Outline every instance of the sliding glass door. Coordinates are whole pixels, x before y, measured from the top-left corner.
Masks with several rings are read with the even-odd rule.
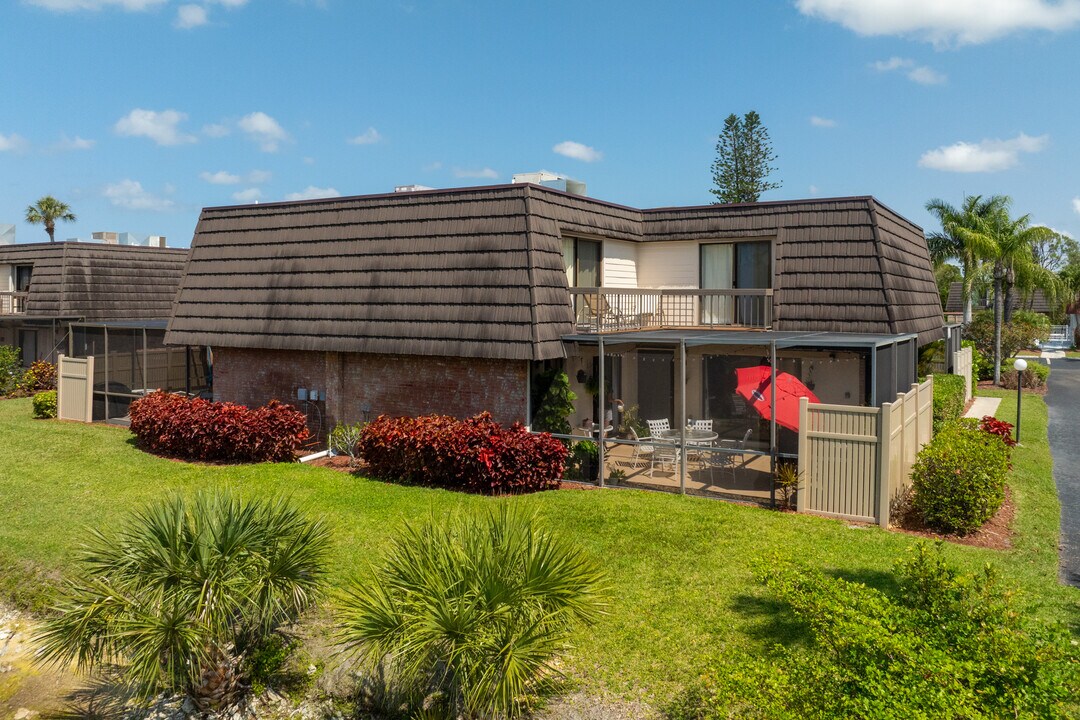
[[[751,242],[702,244],[700,250],[700,288],[705,289],[770,289],[772,279],[771,244],[768,240]],[[765,323],[765,307],[766,297],[757,295],[737,296],[718,296],[702,295],[701,310],[702,325],[748,325],[759,326]]]
[[[707,244],[701,246],[701,289],[732,289],[734,280],[734,244]],[[727,296],[703,295],[701,309],[702,325],[733,325],[734,315],[733,297]]]

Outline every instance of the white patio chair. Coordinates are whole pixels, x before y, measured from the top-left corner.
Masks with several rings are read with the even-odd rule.
[[[644,444],[640,445],[634,444],[632,454],[630,461],[631,466],[636,467],[640,459],[645,459],[651,462],[652,456],[655,451],[655,447],[650,444]],[[632,427],[629,428],[630,439],[633,441],[647,443],[653,439],[650,437],[639,437],[635,429]]]
[[[670,430],[670,421],[666,418],[664,419],[650,420],[646,420],[646,424],[649,426],[650,434],[654,439],[659,439],[661,433]]]
[[[712,432],[713,430],[713,420],[711,419],[706,420],[702,419],[697,420],[693,420],[690,424],[691,429]]]
[[[713,483],[714,473],[718,467],[721,471],[721,478],[724,470],[730,471],[733,482],[737,480],[736,472],[737,465],[734,453],[725,449],[721,449],[705,453],[705,465],[708,467],[710,475],[710,483]]]

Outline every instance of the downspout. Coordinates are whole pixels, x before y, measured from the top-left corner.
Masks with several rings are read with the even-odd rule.
[[[598,400],[599,404],[598,413],[599,417],[598,422],[599,427],[598,436],[598,460],[599,466],[598,483],[599,487],[604,487],[605,453],[604,443],[606,422],[605,395],[605,373],[604,350],[604,339],[602,333],[598,338],[599,372],[599,389]]]
[[[775,477],[777,458],[776,399],[776,365],[777,361],[776,348],[776,340],[770,342],[770,401],[771,405],[770,434],[770,503],[773,508],[776,504],[776,494]]]
[[[680,393],[680,417],[678,418],[680,426],[679,456],[680,490],[681,495],[686,493],[686,454],[685,450],[686,412],[686,346],[685,339],[680,339],[680,369],[679,382],[676,387]]]

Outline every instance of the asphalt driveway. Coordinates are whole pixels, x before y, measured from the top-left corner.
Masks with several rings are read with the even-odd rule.
[[[1080,359],[1063,359],[1053,359],[1048,391],[1045,397],[1049,412],[1049,441],[1054,463],[1053,473],[1062,508],[1062,531],[1060,555],[1062,579],[1070,585],[1080,587]]]

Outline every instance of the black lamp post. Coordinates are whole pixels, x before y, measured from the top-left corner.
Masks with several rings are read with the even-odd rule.
[[[1021,406],[1021,400],[1022,376],[1027,367],[1027,362],[1021,358],[1017,358],[1012,365],[1017,372],[1017,413],[1015,429],[1015,439],[1018,444],[1020,440]]]

